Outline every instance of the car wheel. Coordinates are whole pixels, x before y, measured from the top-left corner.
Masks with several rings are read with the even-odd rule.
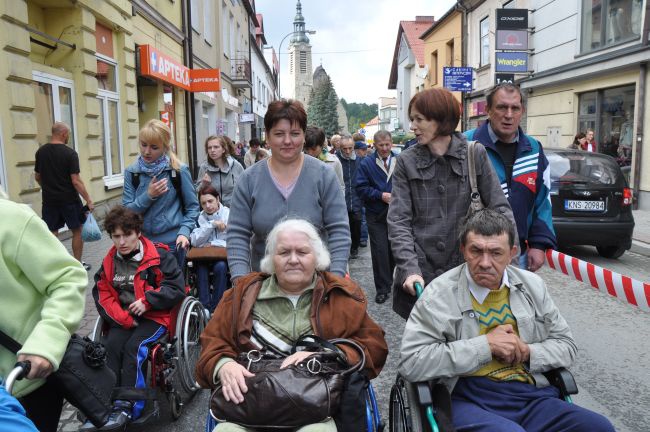
[[[613,259],[617,259],[625,253],[626,249],[624,246],[620,246],[614,245],[616,246],[596,246],[599,255],[605,258]]]

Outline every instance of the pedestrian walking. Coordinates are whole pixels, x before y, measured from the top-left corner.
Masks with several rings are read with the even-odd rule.
[[[350,234],[347,222],[343,218],[345,214],[345,201],[334,171],[319,161],[304,155],[303,150],[307,125],[307,115],[301,103],[293,100],[276,100],[269,105],[264,121],[267,139],[272,152],[271,156],[245,170],[235,188],[231,204],[227,236],[228,262],[233,280],[252,271],[260,271],[260,261],[264,255],[266,237],[277,222],[290,216],[306,219],[319,228],[320,234],[331,252],[331,271],[342,276],[346,273],[350,247]]]
[[[42,190],[42,216],[52,234],[58,237],[59,231],[65,224],[72,233],[72,246],[73,256],[80,261],[85,269],[89,270],[91,266],[82,261],[83,243],[81,232],[87,213],[94,211],[94,204],[87,191],[84,183],[80,176],[79,158],[77,152],[67,145],[70,137],[70,128],[66,123],[56,122],[52,125],[50,142],[40,147],[35,154],[35,178]],[[86,203],[87,209],[83,209],[80,194]]]
[[[195,186],[197,193],[201,188],[211,185],[219,192],[223,204],[229,207],[234,186],[244,170],[243,166],[234,158],[229,145],[227,137],[211,135],[205,140],[205,148],[207,160],[201,164]]]
[[[383,303],[388,299],[393,283],[393,273],[395,265],[388,237],[387,215],[391,199],[392,183],[392,176],[396,163],[396,155],[391,151],[392,145],[391,133],[387,131],[378,131],[373,137],[376,150],[374,154],[363,159],[357,169],[356,182],[356,190],[364,205],[369,235],[374,282],[376,292],[375,301],[379,304]]]
[[[344,191],[345,185],[343,177],[342,167],[338,157],[328,152],[323,152],[323,149],[326,143],[325,133],[323,129],[315,126],[308,126],[306,130],[304,150],[305,153],[320,160],[333,169],[341,186],[341,190]]]
[[[519,240],[520,253],[519,262],[520,267],[535,272],[545,263],[545,249],[557,249],[557,243],[552,220],[552,209],[550,197],[550,166],[540,142],[523,132],[520,126],[521,119],[525,109],[522,94],[518,86],[508,83],[494,86],[487,95],[488,121],[479,128],[464,132],[468,139],[477,141],[484,145],[514,214]]]
[[[252,138],[249,142],[249,149],[244,156],[245,168],[248,168],[253,165],[256,161],[256,155],[261,145],[260,141],[256,138]]]
[[[342,166],[345,185],[345,198],[351,237],[350,259],[354,259],[358,257],[358,250],[360,246],[361,234],[362,212],[362,206],[355,187],[355,181],[358,164],[360,160],[354,151],[354,142],[352,136],[346,135],[341,137],[340,144],[340,151],[338,156]]]
[[[122,203],[126,207],[142,215],[144,219],[142,234],[152,241],[166,244],[176,256],[179,266],[183,269],[191,231],[195,226],[200,211],[197,197],[188,166],[182,163],[171,149],[171,132],[168,126],[160,120],[152,119],[147,122],[139,132],[140,154],[135,162],[125,169],[124,189]]]
[[[471,190],[467,158],[468,144],[464,135],[455,131],[460,118],[460,105],[448,89],[432,88],[418,93],[411,99],[408,109],[412,129],[417,139],[417,144],[400,153],[392,177],[392,195],[388,213],[388,231],[392,250],[396,263],[396,271],[393,283],[393,310],[406,319],[416,299],[414,285],[416,281],[425,286],[440,275],[463,262],[459,241],[459,220],[468,213],[471,199]],[[484,206],[495,209],[505,214],[513,221],[512,212],[483,146],[473,146],[477,188]]]

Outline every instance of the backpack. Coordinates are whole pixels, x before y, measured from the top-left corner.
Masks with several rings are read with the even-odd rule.
[[[171,177],[172,184],[175,190],[180,201],[181,207],[182,212],[185,213],[185,208],[183,196],[182,183],[182,176],[180,170],[172,169],[170,173]],[[132,175],[132,186],[136,191],[140,183],[140,173],[135,171]]]

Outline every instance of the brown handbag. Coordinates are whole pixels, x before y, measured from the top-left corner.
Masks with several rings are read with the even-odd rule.
[[[360,362],[351,366],[341,360],[340,352],[328,351],[316,352],[302,363],[279,369],[283,359],[271,352],[254,350],[239,355],[235,360],[256,375],[245,378],[248,391],[244,396],[244,402],[237,404],[226,401],[220,384],[212,393],[210,405],[210,414],[219,422],[227,421],[249,428],[295,429],[306,425],[320,422],[332,417],[338,412],[342,393],[344,392],[347,379],[354,372],[363,368],[365,361],[364,353],[360,346],[354,342],[346,339],[333,339],[331,343],[352,346],[361,353]]]
[[[189,261],[212,261],[227,260],[227,251],[225,247],[209,246],[207,247],[191,247],[187,254],[185,258]]]

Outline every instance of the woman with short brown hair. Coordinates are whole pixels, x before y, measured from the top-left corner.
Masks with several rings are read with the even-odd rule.
[[[396,271],[393,283],[393,309],[404,318],[408,317],[415,300],[414,284],[418,282],[424,287],[435,278],[464,261],[460,252],[459,231],[460,221],[468,212],[471,191],[467,158],[468,142],[464,135],[455,131],[460,118],[460,105],[448,89],[434,88],[420,92],[413,97],[409,105],[409,115],[417,143],[402,152],[398,157],[392,178],[392,195],[387,217],[389,238],[396,265]],[[504,213],[514,223],[512,212],[484,147],[478,143],[475,147],[474,158],[478,190],[484,205]]]

